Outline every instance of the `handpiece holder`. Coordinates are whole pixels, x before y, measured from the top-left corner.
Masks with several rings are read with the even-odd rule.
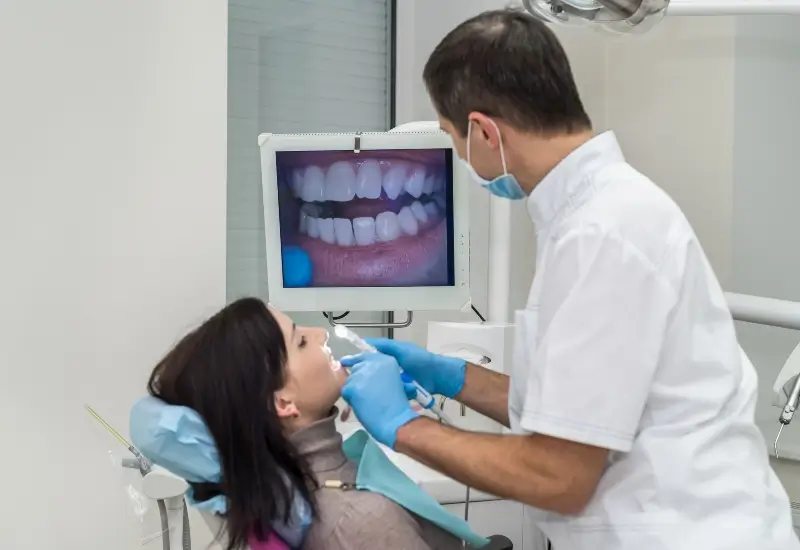
[[[787,402],[783,409],[779,418],[780,426],[774,442],[774,451],[776,458],[780,458],[778,447],[778,443],[784,426],[790,424],[797,409],[800,402],[800,375],[796,375],[784,384],[784,394],[787,388],[791,385],[791,389],[788,395]]]

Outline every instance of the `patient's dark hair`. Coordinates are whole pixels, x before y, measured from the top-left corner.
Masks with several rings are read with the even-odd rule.
[[[244,298],[230,304],[182,339],[155,368],[147,385],[150,394],[170,404],[189,407],[202,417],[216,442],[222,466],[221,491],[227,499],[226,533],[228,550],[245,549],[250,534],[265,540],[271,531],[270,524],[275,520],[287,521],[290,517],[293,489],[297,489],[314,508],[311,490],[313,482],[307,465],[286,436],[276,410],[274,394],[284,386],[287,351],[281,328],[264,303],[255,298]]]

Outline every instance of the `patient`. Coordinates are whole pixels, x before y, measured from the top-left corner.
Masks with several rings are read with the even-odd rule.
[[[324,345],[328,334],[322,329],[294,325],[286,315],[251,297],[230,304],[182,339],[154,369],[148,385],[149,393],[170,404],[189,407],[201,415],[216,443],[222,467],[221,489],[227,501],[226,524],[227,550],[242,550],[254,534],[265,541],[276,522],[289,522],[291,495],[301,495],[312,506],[314,518],[303,547],[311,550],[366,549],[460,549],[461,541],[377,493],[322,487],[326,480],[354,484],[358,464],[347,460],[342,449],[342,438],[335,429],[335,406],[347,372],[335,369]]]

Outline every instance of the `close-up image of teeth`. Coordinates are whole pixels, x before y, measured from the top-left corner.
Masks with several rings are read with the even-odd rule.
[[[391,286],[445,286],[453,284],[452,242],[450,238],[452,219],[452,151],[448,149],[427,150],[343,151],[284,151],[276,153],[280,223],[284,280],[286,286],[346,287]]]

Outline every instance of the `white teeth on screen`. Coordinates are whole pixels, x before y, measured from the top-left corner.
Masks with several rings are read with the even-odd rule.
[[[323,202],[325,199],[325,174],[319,166],[307,166],[303,174],[303,188],[301,197],[304,202]]]
[[[293,194],[297,197],[302,197],[304,179],[303,178],[303,172],[300,170],[294,170],[292,173],[292,188]]]
[[[428,214],[422,204],[418,201],[414,201],[410,207],[413,214],[415,215],[416,219],[425,224],[428,220]]]
[[[287,179],[293,194],[302,201],[299,220],[299,233],[326,243],[343,247],[364,246],[389,242],[399,238],[417,235],[427,227],[440,220],[445,205],[444,186],[446,179],[445,174],[439,170],[432,171],[423,164],[404,161],[381,161],[370,159],[362,162],[338,161],[325,168],[313,165],[293,169]],[[332,208],[321,203],[331,202],[340,203],[360,199],[379,199],[383,197],[394,200],[403,194],[411,195],[415,200],[395,213],[394,209],[388,209],[374,217],[360,217],[355,219],[324,217]]]
[[[338,161],[325,168],[314,165],[293,169],[289,178],[289,184],[294,195],[306,203],[331,201],[336,202],[347,202],[356,198],[369,199],[379,199],[383,192],[389,199],[394,200],[402,194],[407,193],[415,198],[443,191],[445,178],[442,173],[431,173],[424,164],[401,161],[379,161],[370,159],[362,162]]]
[[[346,202],[351,200],[355,197],[356,185],[356,173],[351,163],[342,161],[333,164],[328,168],[325,183],[325,197],[327,201]]]
[[[349,219],[337,218],[333,220],[334,226],[334,230],[336,243],[340,246],[352,246],[354,242],[354,234],[352,222]]]
[[[415,198],[419,198],[423,194],[424,184],[426,177],[426,170],[424,166],[419,164],[412,164],[405,183],[405,188],[406,192]]]
[[[335,243],[334,224],[332,218],[320,218],[318,221],[320,239],[324,242],[331,244]]]
[[[354,238],[357,245],[362,246],[372,245],[375,240],[375,219],[370,217],[361,217],[353,220],[353,226]]]
[[[313,238],[320,238],[319,225],[319,220],[316,218],[309,218],[307,226],[308,235]]]
[[[301,209],[300,232],[314,238],[319,239],[326,243],[344,247],[357,246],[368,246],[378,242],[389,242],[401,237],[417,235],[425,225],[436,222],[441,218],[439,209],[432,201],[423,205],[420,201],[415,201],[409,206],[404,207],[396,214],[391,211],[382,212],[376,217],[361,217],[351,220],[344,218],[319,218],[313,216],[318,215],[319,209],[315,207]]]
[[[407,166],[403,163],[393,163],[383,178],[383,188],[387,196],[390,200],[394,200],[400,195],[404,188],[407,177]]]
[[[308,234],[308,223],[309,219],[313,218],[317,218],[319,215],[319,209],[316,205],[310,204],[304,204],[301,209],[300,214],[300,234]]]
[[[379,240],[383,242],[388,242],[393,240],[400,236],[400,227],[398,222],[397,215],[393,212],[383,212],[376,217],[375,223],[376,233]]]
[[[416,235],[419,229],[419,225],[418,221],[410,208],[411,207],[403,207],[397,215],[398,223],[404,234],[411,236]]]
[[[356,178],[355,190],[356,194],[359,198],[376,199],[380,197],[382,189],[382,181],[383,175],[379,163],[375,160],[367,160],[359,166]]]

